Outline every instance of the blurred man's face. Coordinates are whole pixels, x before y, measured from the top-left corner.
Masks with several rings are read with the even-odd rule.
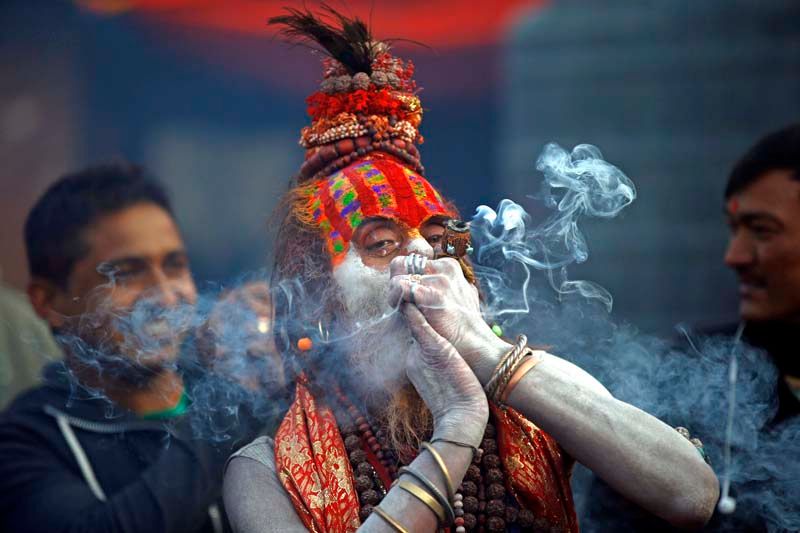
[[[151,203],[142,203],[101,217],[84,231],[83,240],[89,252],[73,266],[66,291],[56,297],[53,306],[65,316],[61,331],[75,335],[97,351],[98,362],[112,364],[116,357],[122,367],[155,371],[175,361],[182,338],[189,328],[197,295],[183,242],[173,219],[165,210]]]
[[[767,173],[748,187],[730,198],[725,206],[731,233],[730,241],[725,256],[725,263],[736,271],[739,278],[740,312],[742,318],[749,321],[800,321],[800,182],[791,178],[792,174],[789,170],[775,170]]]

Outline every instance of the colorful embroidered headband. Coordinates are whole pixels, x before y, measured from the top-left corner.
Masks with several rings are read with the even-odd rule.
[[[306,218],[322,229],[334,265],[340,263],[348,249],[353,233],[364,220],[370,217],[381,216],[399,221],[411,228],[416,228],[433,216],[453,216],[441,196],[424,178],[390,158],[378,153],[373,157],[359,161],[335,173],[328,178],[316,181],[308,186],[307,192],[308,198]]]

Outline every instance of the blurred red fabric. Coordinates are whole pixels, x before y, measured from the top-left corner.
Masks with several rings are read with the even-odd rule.
[[[545,0],[496,0],[492,1],[474,0],[405,0],[398,2],[367,0],[348,0],[347,2],[333,1],[329,4],[346,15],[356,15],[369,21],[377,38],[401,37],[418,41],[440,49],[454,47],[493,44],[500,38],[508,24],[523,13],[543,4]],[[76,0],[77,4],[93,12],[111,14],[133,13],[159,23],[177,26],[236,32],[261,36],[274,35],[276,29],[266,26],[267,18],[284,13],[284,7],[303,7],[301,2],[285,0]],[[306,6],[316,10],[320,3],[306,2]]]

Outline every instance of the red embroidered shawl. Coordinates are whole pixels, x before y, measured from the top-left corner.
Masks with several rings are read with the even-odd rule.
[[[275,439],[276,471],[304,525],[311,531],[328,533],[353,532],[360,526],[358,497],[354,485],[354,477],[347,453],[332,410],[323,404],[317,403],[306,386],[298,382],[295,399],[278,430]],[[578,532],[578,526],[573,504],[569,478],[572,462],[549,435],[535,426],[513,409],[492,406],[492,412],[497,431],[499,454],[508,475],[507,487],[522,507],[530,510],[549,527],[566,532]]]

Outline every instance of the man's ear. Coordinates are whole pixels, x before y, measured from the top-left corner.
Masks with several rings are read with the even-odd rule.
[[[51,281],[40,278],[34,278],[28,283],[27,292],[30,303],[37,315],[48,323],[52,329],[57,329],[63,326],[64,320],[64,315],[60,310],[63,290],[58,287]]]

